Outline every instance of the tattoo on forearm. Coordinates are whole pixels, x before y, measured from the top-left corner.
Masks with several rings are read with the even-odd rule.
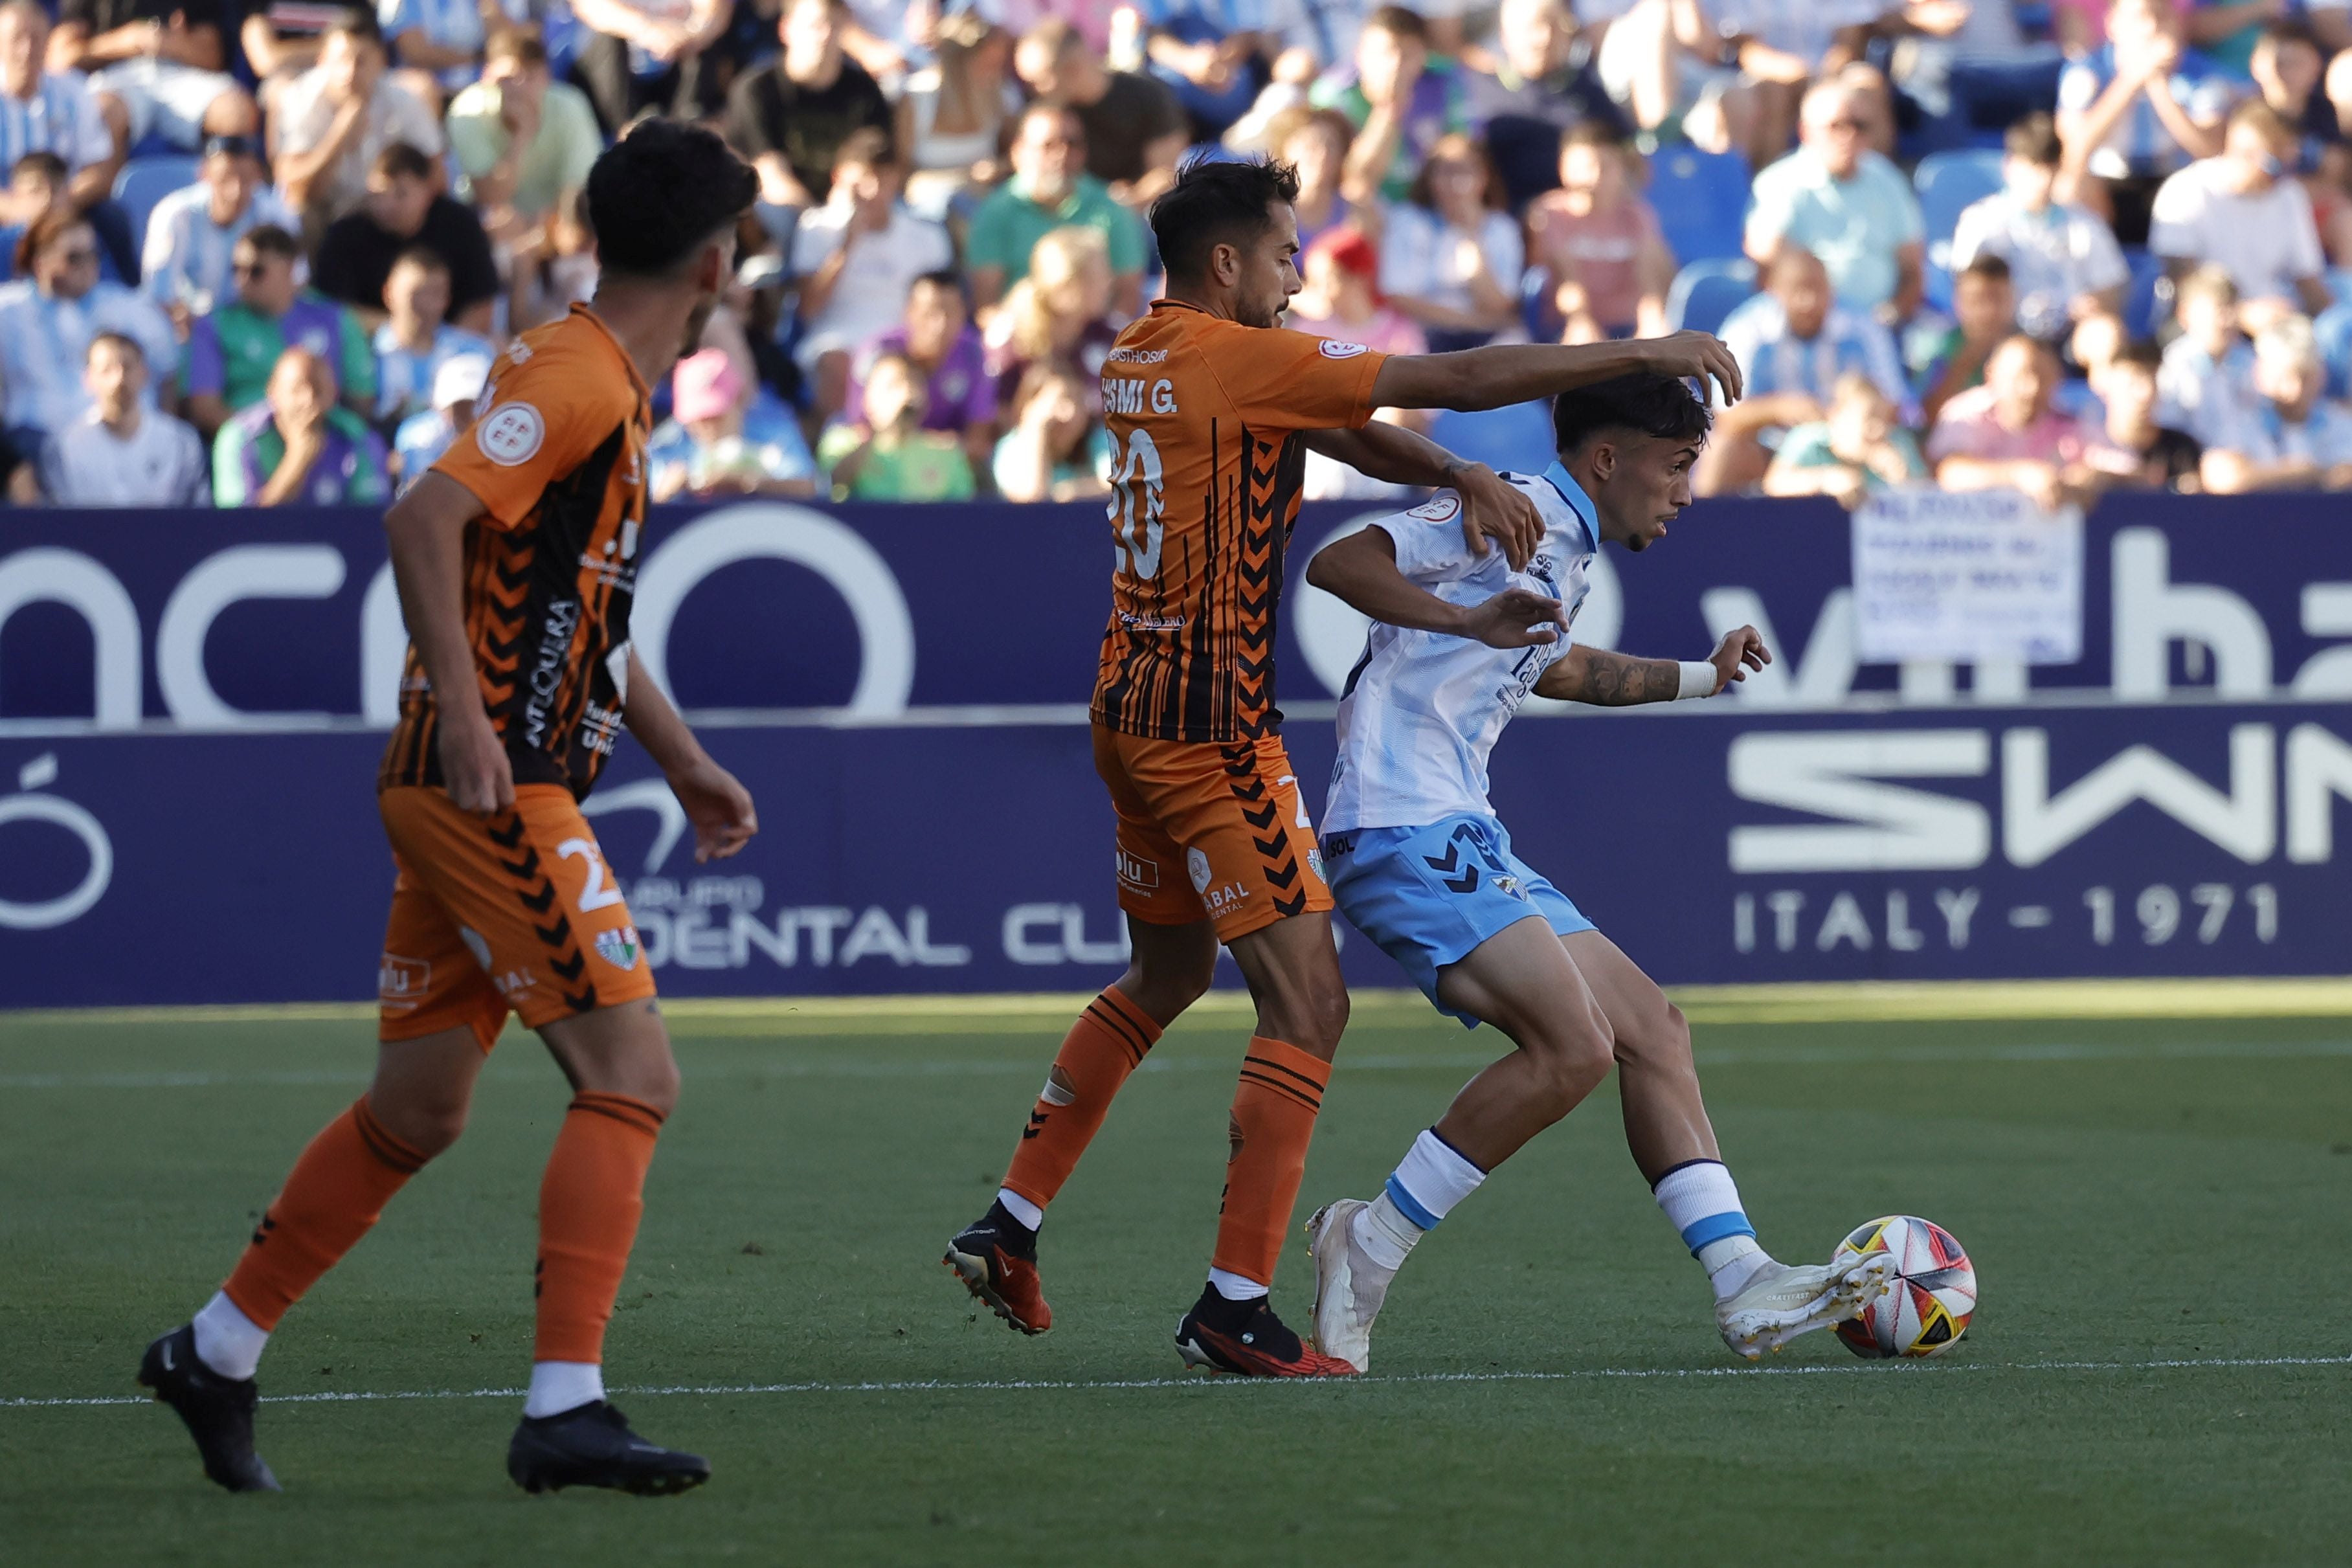
[[[1588,655],[1581,681],[1570,699],[1590,704],[1612,706],[1633,705],[1675,700],[1680,689],[1680,668],[1673,661],[1639,658],[1597,650]]]

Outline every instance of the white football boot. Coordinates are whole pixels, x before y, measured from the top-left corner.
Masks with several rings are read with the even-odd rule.
[[[1725,1342],[1737,1354],[1753,1362],[1768,1352],[1776,1352],[1799,1336],[1852,1318],[1889,1291],[1896,1270],[1892,1256],[1880,1253],[1821,1266],[1766,1265],[1745,1288],[1716,1307],[1717,1321]]]
[[[1349,1363],[1360,1375],[1367,1371],[1371,1327],[1396,1272],[1370,1261],[1354,1237],[1354,1220],[1370,1206],[1363,1200],[1339,1199],[1314,1212],[1306,1227],[1316,1268],[1317,1286],[1312,1312],[1315,1342],[1319,1352]]]

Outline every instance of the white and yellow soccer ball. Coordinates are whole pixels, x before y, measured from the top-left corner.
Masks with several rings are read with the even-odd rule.
[[[1832,1262],[1842,1263],[1885,1252],[1894,1258],[1895,1272],[1890,1289],[1856,1317],[1837,1325],[1837,1337],[1857,1354],[1866,1358],[1924,1357],[1945,1353],[1963,1337],[1979,1300],[1974,1266],[1957,1239],[1940,1226],[1916,1216],[1896,1215],[1875,1219],[1852,1232],[1837,1247]]]

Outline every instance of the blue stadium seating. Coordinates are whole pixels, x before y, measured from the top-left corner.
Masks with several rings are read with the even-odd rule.
[[[196,182],[201,160],[185,153],[135,157],[121,167],[112,186],[112,197],[127,214],[133,246],[143,252],[146,227],[151,212],[165,195]]]
[[[1685,145],[1663,149],[1651,159],[1647,196],[1656,213],[1664,237],[1678,264],[1738,258],[1743,254],[1742,231],[1749,199],[1751,174],[1747,160],[1738,153],[1710,153]]]
[[[2352,395],[2352,302],[2340,299],[2314,321],[2315,338],[2326,370],[2326,395],[2338,398]]]
[[[2165,281],[2164,261],[2142,247],[2128,247],[2123,252],[2130,271],[2123,315],[2126,334],[2134,339],[2155,337],[2171,313],[2171,289],[2158,287]]]
[[[1758,291],[1757,271],[1753,263],[1741,258],[1694,261],[1683,267],[1669,290],[1666,306],[1668,324],[1674,329],[1716,331],[1732,310]]]
[[[1993,149],[1967,149],[1935,153],[1921,160],[1914,173],[1914,185],[1922,207],[1927,253],[1926,296],[1938,309],[1949,309],[1951,240],[1960,215],[1969,205],[2001,189],[2000,153]]]
[[[1553,459],[1553,437],[1549,404],[1538,401],[1477,412],[1439,411],[1432,430],[1432,439],[1465,459],[1485,463],[1497,471],[1540,473]]]

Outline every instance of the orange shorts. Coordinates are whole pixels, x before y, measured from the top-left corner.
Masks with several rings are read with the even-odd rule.
[[[624,899],[605,866],[593,832],[567,788],[552,784],[519,785],[513,808],[486,819],[460,810],[437,786],[394,786],[378,796],[397,872],[380,970],[380,1039],[396,1042],[468,1026],[488,1052],[511,1010],[529,1027],[655,994],[655,984]]]
[[[1233,743],[1177,742],[1130,736],[1097,724],[1093,730],[1094,761],[1117,812],[1117,870],[1121,910],[1150,924],[1175,925],[1212,919],[1219,940],[1227,942],[1286,918],[1333,909],[1333,899],[1323,879],[1317,841],[1285,748],[1277,735]]]

